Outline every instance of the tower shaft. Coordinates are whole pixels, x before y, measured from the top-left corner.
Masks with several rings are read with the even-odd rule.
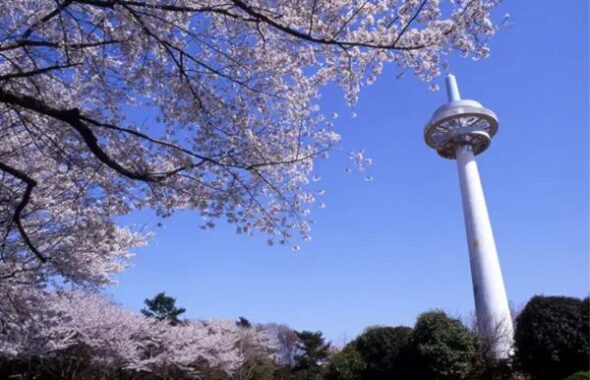
[[[478,328],[484,354],[490,359],[504,359],[509,357],[512,351],[513,327],[505,288],[483,191],[476,162],[474,157],[488,148],[498,128],[498,122],[495,113],[473,100],[462,100],[458,88],[456,79],[451,73],[446,79],[448,103],[438,108],[425,128],[424,133],[426,143],[433,148],[443,157],[457,160],[459,174],[463,208],[467,237]]]
[[[455,154],[459,173],[463,209],[466,229],[478,328],[480,336],[484,339],[488,356],[495,359],[506,359],[512,351],[513,327],[505,288],[483,190],[476,161],[472,147],[467,143],[457,146]]]

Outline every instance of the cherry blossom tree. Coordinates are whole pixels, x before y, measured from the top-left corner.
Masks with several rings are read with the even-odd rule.
[[[318,195],[309,180],[315,159],[324,155],[340,140],[331,120],[318,109],[319,88],[330,82],[340,84],[349,104],[355,104],[361,86],[372,83],[388,62],[428,82],[445,68],[445,55],[454,52],[478,59],[488,55],[487,39],[497,30],[489,15],[499,0],[452,0],[443,4],[441,0],[73,0],[0,1],[0,277],[4,283],[42,285],[55,278],[87,286],[107,284],[111,274],[124,269],[132,248],[144,244],[150,233],[119,225],[114,218],[148,207],[164,217],[179,209],[195,209],[211,228],[220,217],[235,225],[239,233],[261,232],[269,236],[269,243],[291,243],[295,231],[307,240],[312,204]]]
[[[243,361],[238,370],[233,373],[232,379],[237,380],[260,379],[260,380],[269,379],[273,379],[276,368],[276,354],[278,350],[270,331],[268,331],[265,325],[252,325],[246,318],[240,317],[236,325],[241,328],[241,334],[238,345]]]
[[[115,304],[98,294],[76,291],[44,293],[38,291],[20,304],[1,302],[2,307],[0,338],[0,359],[16,361],[36,360],[41,363],[40,370],[45,372],[54,370],[69,378],[62,371],[81,372],[86,371],[94,378],[97,373],[105,375],[97,378],[115,378],[118,371],[141,374],[150,374],[164,378],[170,378],[170,374],[201,375],[212,370],[228,374],[237,370],[246,359],[238,343],[243,339],[243,331],[231,321],[216,320],[208,321],[188,321],[174,327],[167,322],[140,316]],[[248,331],[249,340],[262,342],[266,338],[262,331]],[[28,286],[29,293],[34,289]]]

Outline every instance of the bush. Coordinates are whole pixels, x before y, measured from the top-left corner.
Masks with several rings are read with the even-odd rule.
[[[361,354],[357,351],[355,343],[353,342],[345,346],[343,350],[337,353],[332,357],[325,376],[326,380],[356,380],[363,378],[362,375],[366,368],[366,363]]]
[[[564,379],[562,380],[589,380],[590,378],[590,372],[586,371],[582,371],[571,375]]]
[[[412,357],[413,365],[412,376],[407,378],[426,380],[435,379],[456,380],[467,379],[471,371],[471,367],[477,356],[477,338],[457,319],[450,318],[443,311],[432,311],[420,315],[411,335]]]
[[[515,338],[516,360],[519,367],[537,380],[544,380],[561,379],[577,371],[588,370],[589,342],[588,299],[582,300],[576,298],[535,296],[527,304],[517,319]]]
[[[409,343],[412,329],[404,326],[392,327],[384,327],[377,326],[367,328],[364,333],[355,340],[356,348],[363,358],[366,364],[366,368],[363,372],[363,379],[370,380],[377,380],[397,378],[405,378],[407,370],[407,363],[404,363],[403,357]]]

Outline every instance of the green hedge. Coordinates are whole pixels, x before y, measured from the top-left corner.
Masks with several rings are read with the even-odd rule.
[[[564,379],[562,380],[589,380],[590,378],[590,372],[586,371],[582,371],[571,375]]]

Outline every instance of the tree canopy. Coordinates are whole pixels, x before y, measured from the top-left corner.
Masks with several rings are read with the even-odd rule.
[[[247,329],[252,327],[252,325],[250,321],[247,318],[240,316],[236,322],[236,325],[239,327]]]
[[[407,352],[410,340],[412,329],[404,326],[393,327],[383,326],[368,327],[354,342],[357,350],[366,362],[366,368],[363,374],[363,379],[372,380],[383,380],[395,378],[403,378],[407,376],[408,361]]]
[[[408,70],[427,82],[446,66],[446,55],[453,52],[480,59],[488,54],[487,39],[498,29],[489,16],[498,0],[454,1],[443,7],[438,1],[354,1],[178,0],[174,1],[88,0],[0,1],[0,161],[1,277],[3,281],[43,283],[56,276],[77,284],[92,285],[108,283],[112,274],[124,269],[133,248],[146,243],[150,233],[120,225],[114,218],[148,207],[164,218],[179,209],[194,209],[205,219],[204,227],[213,227],[220,217],[235,225],[238,233],[267,233],[269,244],[284,243],[309,239],[311,205],[322,192],[310,179],[315,161],[341,139],[330,120],[318,108],[319,88],[329,82],[340,84],[350,104],[356,102],[361,85],[372,83],[388,62],[398,66],[400,74]],[[353,159],[362,167],[369,163],[360,152]]]
[[[451,318],[441,311],[431,311],[420,315],[411,334],[413,378],[424,380],[433,380],[440,379],[457,380],[466,379],[471,371],[471,366],[475,359],[477,352],[477,337],[470,331],[457,319]]]
[[[168,321],[144,317],[119,306],[97,294],[79,291],[45,293],[38,300],[35,293],[27,301],[13,300],[12,307],[20,310],[21,314],[2,308],[0,315],[3,326],[7,327],[0,331],[0,378],[85,379],[166,379],[173,373],[180,374],[174,378],[207,377],[210,370],[225,374],[237,371],[246,357],[236,342],[243,338],[241,329],[230,321],[189,321],[173,327]],[[251,331],[248,342],[262,342],[265,337],[263,332]],[[5,362],[11,363],[14,368],[5,368]],[[20,318],[10,318],[16,314]]]
[[[523,370],[532,374],[535,379],[554,379],[563,378],[577,371],[589,369],[590,348],[589,313],[590,306],[588,298],[584,300],[568,297],[535,296],[529,300],[517,319],[515,335],[516,361]]]
[[[191,379],[196,377],[212,380],[359,380],[403,379],[407,380],[452,379],[500,380],[525,377],[533,380],[588,379],[587,361],[588,339],[587,331],[588,300],[565,297],[533,297],[519,318],[518,333],[533,340],[517,340],[516,365],[499,368],[476,357],[477,339],[461,322],[440,311],[432,311],[420,314],[414,328],[404,327],[371,326],[340,351],[325,340],[321,332],[295,331],[284,325],[249,323],[249,327],[230,320],[187,320],[172,326],[168,319],[136,314],[91,291],[62,291],[42,293],[31,292],[28,300],[16,299],[9,305],[21,313],[7,309],[5,303],[0,311],[0,321],[4,327],[0,332],[0,377],[59,379],[68,378],[133,380],[138,379]]]
[[[314,332],[304,330],[296,333],[297,337],[299,341],[297,346],[300,352],[295,357],[294,376],[296,380],[317,380],[321,379],[322,371],[322,366],[328,362],[330,343],[326,342],[320,331]]]
[[[175,306],[176,299],[172,297],[166,296],[164,292],[159,293],[151,299],[145,299],[144,302],[147,308],[141,309],[141,313],[146,316],[162,321],[167,321],[173,325],[177,325],[182,321],[177,317],[186,312],[186,308],[179,308]]]

